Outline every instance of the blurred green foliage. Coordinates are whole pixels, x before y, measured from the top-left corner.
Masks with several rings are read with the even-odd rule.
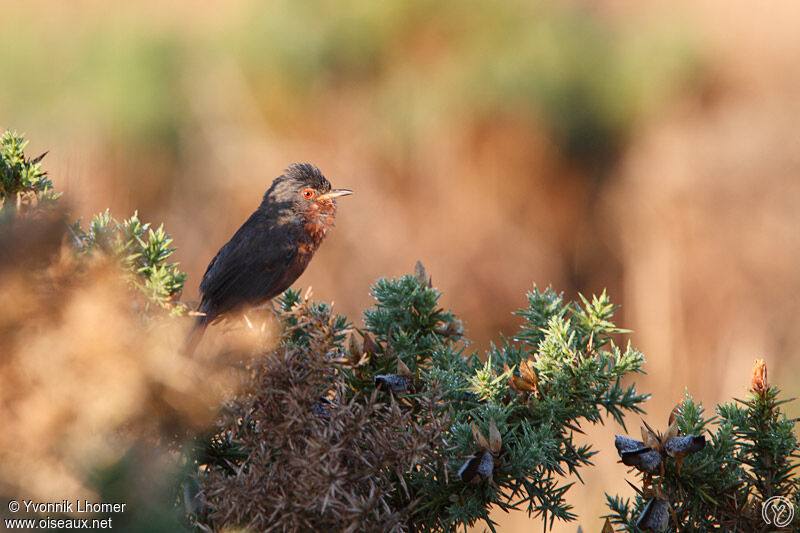
[[[177,133],[186,123],[180,84],[181,40],[176,35],[146,30],[146,22],[136,17],[113,16],[88,18],[83,26],[55,28],[45,35],[32,28],[22,11],[6,6],[0,25],[0,31],[8,42],[14,42],[17,53],[0,58],[0,71],[6,73],[0,93],[0,106],[12,122],[30,121],[32,117],[53,119],[61,130],[92,125],[106,134],[132,144],[158,145],[161,150],[177,147]]]
[[[284,1],[254,4],[245,31],[237,32],[235,52],[260,94],[269,97],[312,99],[320,88],[335,88],[345,84],[370,86],[376,92],[375,103],[387,100],[376,112],[420,107],[446,121],[473,117],[514,116],[535,123],[543,123],[567,156],[589,163],[615,156],[636,120],[692,74],[695,57],[685,38],[670,31],[634,32],[617,27],[586,7],[542,2],[435,1],[427,0],[376,2],[353,0],[345,7],[339,2]]]
[[[125,143],[155,147],[177,160],[181,141],[194,134],[197,119],[189,105],[203,83],[221,66],[235,65],[244,75],[264,120],[287,133],[303,131],[332,100],[327,95],[351,100],[396,131],[509,116],[548,131],[565,156],[587,165],[614,159],[638,121],[696,74],[697,55],[686,35],[668,22],[629,27],[585,5],[513,1],[498,3],[487,0],[453,1],[412,0],[280,1],[243,3],[213,24],[175,22],[154,24],[145,11],[122,9],[82,19],[80,28],[56,25],[46,36],[31,30],[21,10],[9,9],[0,24],[0,31],[21,53],[0,56],[0,72],[6,72],[0,108],[15,117],[47,116],[58,109],[62,123],[86,118]],[[237,98],[223,90],[216,98]]]
[[[173,154],[177,153],[180,129],[188,126],[184,91],[181,86],[184,66],[183,45],[178,37],[167,34],[147,34],[138,23],[116,29],[113,33],[95,35],[98,46],[91,46],[86,49],[76,75],[92,84],[93,103],[99,115],[110,122],[104,125],[112,132],[136,144],[157,144],[159,148]]]
[[[111,503],[126,503],[126,512],[114,513],[112,525],[114,529],[128,533],[172,533],[189,531],[180,509],[175,503],[179,497],[179,492],[185,473],[179,466],[154,453],[146,443],[137,443],[118,460],[104,467],[92,470],[89,476],[90,485],[96,490],[100,501]]]

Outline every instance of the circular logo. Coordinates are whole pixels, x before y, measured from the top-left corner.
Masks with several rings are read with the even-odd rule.
[[[790,524],[794,517],[794,507],[791,501],[787,498],[779,496],[774,496],[765,501],[762,505],[762,517],[765,523],[777,527],[784,527]]]

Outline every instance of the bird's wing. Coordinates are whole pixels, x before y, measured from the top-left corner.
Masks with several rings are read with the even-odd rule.
[[[223,246],[210,263],[203,277],[200,287],[202,298],[200,309],[212,317],[244,305],[254,305],[274,296],[285,290],[283,279],[295,260],[297,249],[292,228],[278,224],[272,224],[251,216],[228,242]]]

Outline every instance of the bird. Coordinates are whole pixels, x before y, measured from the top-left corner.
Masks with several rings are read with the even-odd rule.
[[[354,193],[348,189],[332,189],[330,183],[317,167],[307,163],[294,163],[287,167],[282,175],[275,179],[264,195],[258,207],[227,242],[219,250],[207,267],[199,287],[201,299],[195,323],[187,338],[184,351],[188,355],[192,354],[209,324],[226,315],[266,303],[286,290],[300,277],[334,223],[337,207],[336,199]]]

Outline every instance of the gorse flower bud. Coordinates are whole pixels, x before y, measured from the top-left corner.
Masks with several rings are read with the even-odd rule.
[[[768,388],[767,371],[767,367],[765,361],[762,359],[756,359],[753,366],[751,384],[751,388],[756,394],[764,395]]]

